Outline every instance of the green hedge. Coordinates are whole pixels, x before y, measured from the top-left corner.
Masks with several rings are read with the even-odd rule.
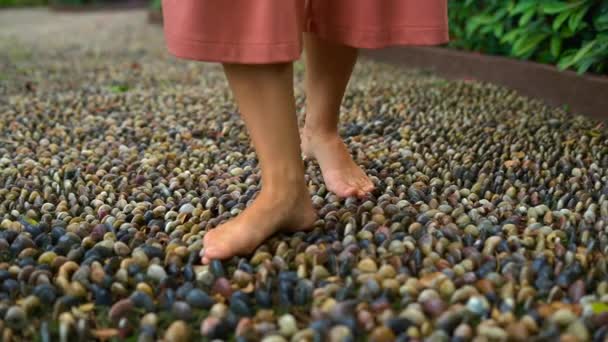
[[[38,6],[47,5],[49,1],[45,0],[0,0],[0,7],[15,7],[34,6]]]
[[[77,6],[86,5],[97,4],[104,3],[104,1],[98,0],[49,0],[50,3],[54,5],[64,5],[68,6],[73,5]]]
[[[450,46],[457,48],[489,54],[502,55],[557,65],[559,69],[573,69],[581,73],[588,71],[601,74],[608,74],[608,0],[577,0],[571,1],[541,0],[448,0],[451,37]]]

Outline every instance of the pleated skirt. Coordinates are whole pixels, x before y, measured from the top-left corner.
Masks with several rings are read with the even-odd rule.
[[[308,32],[317,35],[322,39],[358,48],[373,49],[398,45],[436,45],[448,42],[447,0],[163,0],[164,33],[168,49],[176,57],[195,60],[232,63],[255,64],[286,62],[298,59],[302,50],[302,32]]]

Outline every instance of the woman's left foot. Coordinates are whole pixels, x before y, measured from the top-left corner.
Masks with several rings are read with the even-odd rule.
[[[251,205],[235,218],[209,231],[204,235],[203,242],[204,248],[201,255],[203,264],[207,264],[213,259],[225,259],[235,256],[246,255],[251,253],[268,238],[280,230],[292,232],[312,229],[317,217],[309,194],[304,182],[300,184],[285,185],[274,192],[263,187],[260,193]]]

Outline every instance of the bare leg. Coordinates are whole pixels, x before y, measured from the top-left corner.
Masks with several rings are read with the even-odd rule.
[[[307,102],[305,126],[302,132],[302,149],[305,155],[315,158],[319,163],[327,188],[341,197],[356,196],[363,196],[373,190],[373,184],[364,172],[353,160],[347,148],[338,133],[339,110],[345,90],[357,58],[357,49],[325,41],[310,33],[305,33],[304,38],[306,57],[306,88]]]
[[[202,261],[207,264],[211,259],[222,259],[251,253],[265,240],[280,229],[297,230],[311,228],[316,218],[304,179],[304,172],[301,154],[294,100],[292,67],[291,63],[260,65],[224,64],[224,70],[256,150],[261,168],[262,182],[262,190],[252,205],[237,217],[205,234]]]

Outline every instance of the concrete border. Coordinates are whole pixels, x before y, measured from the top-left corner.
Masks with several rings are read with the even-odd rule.
[[[499,84],[518,91],[524,95],[542,99],[549,105],[558,106],[568,105],[571,112],[586,115],[595,119],[608,120],[608,77],[585,74],[581,76],[572,71],[560,71],[554,66],[509,58],[461,51],[440,47],[394,47],[380,50],[363,50],[361,55],[373,59],[418,69],[427,70],[449,79],[474,79]]]

